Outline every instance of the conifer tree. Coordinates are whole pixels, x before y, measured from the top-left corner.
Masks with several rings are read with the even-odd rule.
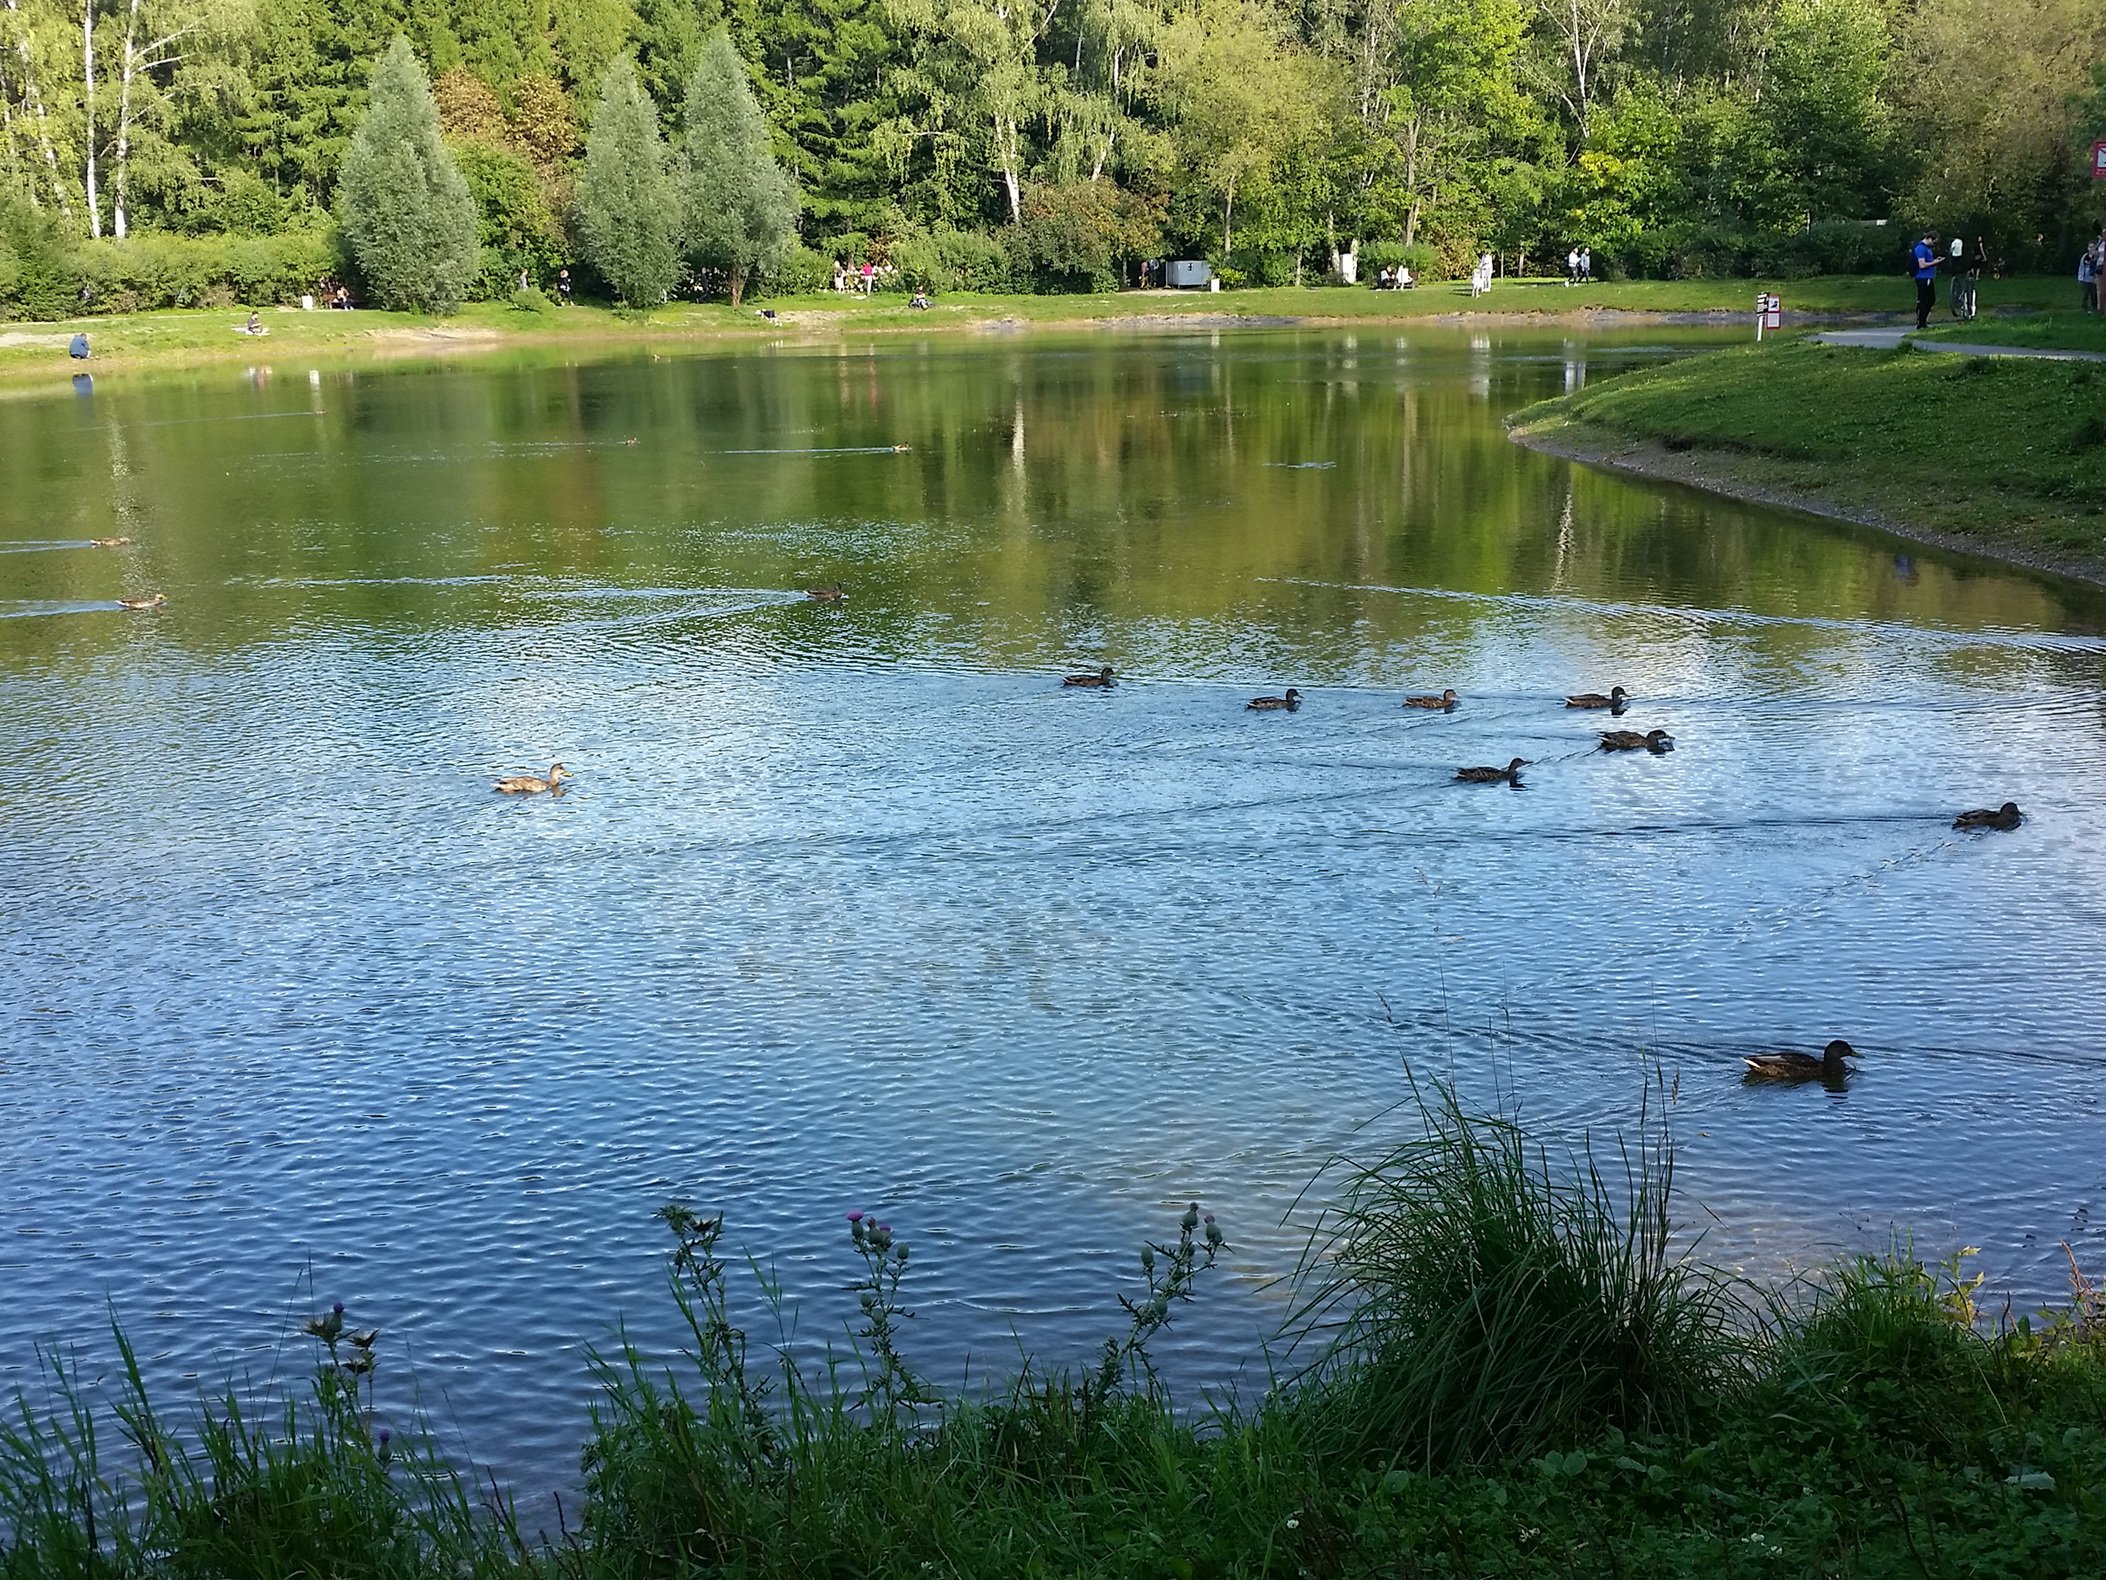
[[[346,151],[339,177],[336,212],[346,241],[379,306],[443,312],[453,311],[477,271],[479,214],[464,177],[442,139],[439,115],[428,77],[406,38],[398,35],[375,67],[370,83],[368,107]]]
[[[587,259],[624,303],[642,309],[659,301],[678,278],[680,219],[678,186],[652,101],[644,91],[632,60],[625,56],[608,69],[590,130],[578,199],[578,224]]]
[[[696,264],[725,271],[731,305],[738,306],[749,277],[779,265],[795,243],[798,200],[795,184],[770,151],[769,127],[750,86],[745,67],[725,31],[720,28],[705,42],[686,90],[686,212],[689,255]]]

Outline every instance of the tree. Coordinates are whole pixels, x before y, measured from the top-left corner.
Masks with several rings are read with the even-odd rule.
[[[1199,6],[1175,19],[1162,34],[1159,69],[1163,95],[1175,120],[1175,132],[1190,183],[1220,200],[1223,258],[1233,250],[1233,224],[1237,190],[1254,175],[1263,175],[1302,136],[1315,96],[1302,52],[1287,33],[1279,15],[1255,0],[1200,0]]]
[[[623,303],[643,309],[663,299],[679,276],[680,194],[654,105],[644,91],[633,60],[624,56],[608,69],[594,113],[579,190],[577,217],[586,257]]]
[[[745,65],[722,28],[706,40],[687,88],[686,102],[686,213],[689,254],[697,264],[725,271],[731,306],[738,306],[750,275],[778,266],[795,243],[798,204],[795,186],[771,153],[768,125],[748,81]]]
[[[455,159],[442,140],[439,114],[427,75],[406,38],[398,35],[373,71],[366,110],[347,150],[340,175],[336,209],[346,242],[377,300],[384,306],[452,312],[476,271],[479,222],[477,207]]]

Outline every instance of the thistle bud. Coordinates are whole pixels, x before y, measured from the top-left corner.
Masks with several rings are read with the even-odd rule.
[[[1196,1229],[1200,1222],[1199,1205],[1195,1202],[1190,1204],[1180,1221],[1180,1226],[1183,1231],[1188,1233]]]

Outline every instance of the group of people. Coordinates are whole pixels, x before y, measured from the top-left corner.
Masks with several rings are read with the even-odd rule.
[[[1592,260],[1590,247],[1580,246],[1569,249],[1566,262],[1568,286],[1592,282]]]
[[[868,258],[858,268],[835,259],[832,270],[832,289],[837,292],[855,290],[866,296],[871,295],[874,289],[876,270],[874,265]]]
[[[2106,273],[2106,230],[2102,230],[2100,234],[2087,244],[2080,255],[2077,272],[2077,277],[2080,287],[2080,310],[2088,315],[2100,312],[2099,282]]]
[[[1378,272],[1374,287],[1379,290],[1397,290],[1414,288],[1418,282],[1407,265],[1384,266]]]
[[[573,286],[570,272],[567,267],[560,267],[557,273],[554,287],[558,306],[571,306],[573,295]],[[516,288],[522,292],[535,288],[530,271],[524,268],[520,271]],[[349,306],[348,299],[344,305]]]

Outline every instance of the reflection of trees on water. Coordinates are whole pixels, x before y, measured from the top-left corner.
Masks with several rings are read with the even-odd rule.
[[[959,337],[773,354],[620,357],[579,366],[536,355],[326,377],[319,398],[195,377],[97,396],[102,456],[88,451],[74,403],[15,401],[0,409],[0,449],[39,460],[19,487],[18,519],[78,519],[83,535],[144,535],[153,576],[166,582],[375,579],[379,585],[313,591],[334,619],[506,625],[521,612],[503,578],[583,578],[621,585],[774,588],[839,577],[856,589],[849,614],[881,648],[930,610],[950,611],[994,663],[1033,663],[1052,636],[1081,625],[1264,619],[1314,661],[1343,630],[1398,644],[1486,617],[1470,604],[1397,592],[1555,593],[1578,601],[1978,627],[2058,625],[2073,615],[2043,583],[1922,554],[1898,577],[1891,544],[1678,490],[1642,486],[1516,450],[1497,415],[1568,385],[1589,360],[1614,367],[1615,348],[1558,334],[1501,336],[1427,329],[1391,339],[1309,331],[1203,337],[1116,333],[984,343]],[[184,624],[177,641],[251,640],[289,617],[284,589]],[[1751,662],[1834,640],[1787,624],[1764,627]],[[436,608],[415,579],[499,577]],[[55,562],[24,596],[79,595]],[[1965,649],[1952,663],[2010,662]]]

